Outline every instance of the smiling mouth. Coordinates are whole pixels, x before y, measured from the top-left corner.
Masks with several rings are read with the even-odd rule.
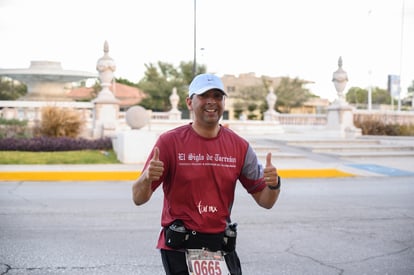
[[[208,113],[213,113],[217,111],[217,109],[206,109],[204,110]]]

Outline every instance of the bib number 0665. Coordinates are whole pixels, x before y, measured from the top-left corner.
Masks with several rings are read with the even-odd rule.
[[[228,275],[230,274],[227,267],[224,257],[223,253],[220,251],[212,252],[207,250],[201,249],[186,249],[186,257],[188,266],[189,274],[192,275]]]
[[[222,272],[227,270],[226,266],[223,267],[223,263],[225,265],[225,261],[211,260],[194,260],[192,261],[191,261],[193,273],[195,275],[223,275],[227,274]]]

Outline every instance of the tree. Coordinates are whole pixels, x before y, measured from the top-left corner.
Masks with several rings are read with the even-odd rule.
[[[351,87],[348,91],[346,95],[346,99],[348,103],[352,104],[361,105],[366,105],[368,102],[368,90],[357,87]],[[391,101],[391,97],[389,93],[386,89],[382,89],[378,87],[374,87],[372,90],[372,103],[375,104],[390,104]]]
[[[192,79],[192,62],[181,62],[178,68],[175,68],[172,64],[160,61],[156,64],[151,63],[149,64],[145,64],[146,70],[143,77],[136,86],[142,89],[148,96],[140,104],[145,108],[157,111],[169,111],[171,108],[169,97],[171,94],[174,87],[176,88],[180,99],[178,106],[179,109],[183,110],[187,110],[186,104],[185,100],[188,94],[188,86]],[[204,65],[197,65],[197,74],[203,73],[207,70]]]
[[[403,99],[403,103],[406,105],[412,105],[412,103],[414,96],[414,79],[411,84],[412,85],[407,88],[407,96]]]
[[[22,96],[26,95],[27,93],[27,86],[11,79],[7,77],[0,77],[0,100],[15,100]]]
[[[236,117],[247,110],[249,118],[259,118],[255,111],[258,110],[258,113],[263,114],[268,108],[266,98],[272,83],[268,78],[262,76],[262,84],[255,86],[247,86],[240,89],[234,97],[235,99],[233,105],[235,109]],[[310,98],[316,96],[309,92],[309,90],[303,87],[307,82],[298,78],[293,79],[286,77],[282,77],[275,91],[278,98],[276,104],[276,109],[281,110],[282,108],[284,112],[289,112],[292,107],[299,107]]]
[[[278,86],[276,87],[275,92],[277,96],[276,109],[280,110],[280,107],[283,106],[285,111],[289,114],[291,107],[299,107],[303,105],[307,100],[313,96],[308,89],[304,88],[304,84],[306,84],[306,81],[296,78],[292,79],[288,77],[282,77],[280,82]]]
[[[414,91],[414,79],[411,84],[412,85],[407,88],[408,94],[408,96],[413,97]]]
[[[389,90],[378,88],[380,87],[375,87],[372,92],[372,103],[375,104],[389,104],[391,101],[391,97],[389,92],[387,91]]]
[[[242,103],[244,102],[238,101],[237,101],[233,103],[233,107],[234,115],[236,118],[240,118],[240,116],[243,112],[245,109],[245,104]]]
[[[267,91],[265,87],[266,86],[248,86],[240,89],[237,94],[237,97],[245,101],[255,101],[262,100],[266,97]]]
[[[266,96],[266,90],[265,85],[261,85],[257,86],[247,86],[242,88],[236,92],[233,97],[234,101],[233,106],[235,115],[238,119],[243,112],[248,112],[247,116],[250,119],[256,118],[259,116],[253,113],[259,108],[259,113],[262,113],[262,108],[260,107],[264,104],[263,100]]]
[[[355,105],[362,104],[367,104],[368,92],[367,90],[357,87],[351,87],[346,94],[346,101],[351,104],[357,104]]]
[[[138,87],[138,85],[137,84],[130,81],[126,79],[122,78],[115,78],[115,80],[118,84],[119,83],[129,86],[134,87]]]

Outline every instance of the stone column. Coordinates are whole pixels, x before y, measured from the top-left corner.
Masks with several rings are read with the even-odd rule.
[[[96,98],[92,101],[95,105],[94,107],[93,132],[92,136],[95,138],[99,138],[105,136],[114,136],[116,130],[118,125],[119,107],[119,102],[109,88],[112,84],[114,72],[116,69],[115,61],[108,55],[109,49],[107,41],[104,42],[104,56],[98,60],[96,68],[99,73],[102,89]]]
[[[338,68],[333,74],[333,81],[338,97],[328,108],[327,121],[327,130],[331,130],[337,133],[341,137],[353,137],[361,135],[361,129],[355,127],[353,121],[353,112],[354,108],[347,103],[343,92],[345,88],[348,81],[348,76],[346,72],[342,68],[342,59],[343,58],[339,57],[338,64]]]

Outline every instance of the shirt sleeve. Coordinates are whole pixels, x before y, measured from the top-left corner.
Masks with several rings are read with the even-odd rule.
[[[247,150],[245,157],[244,165],[243,166],[241,175],[239,179],[246,190],[250,193],[255,193],[260,191],[264,189],[266,185],[263,179],[264,171],[263,165],[259,161],[256,154],[249,144]]]

